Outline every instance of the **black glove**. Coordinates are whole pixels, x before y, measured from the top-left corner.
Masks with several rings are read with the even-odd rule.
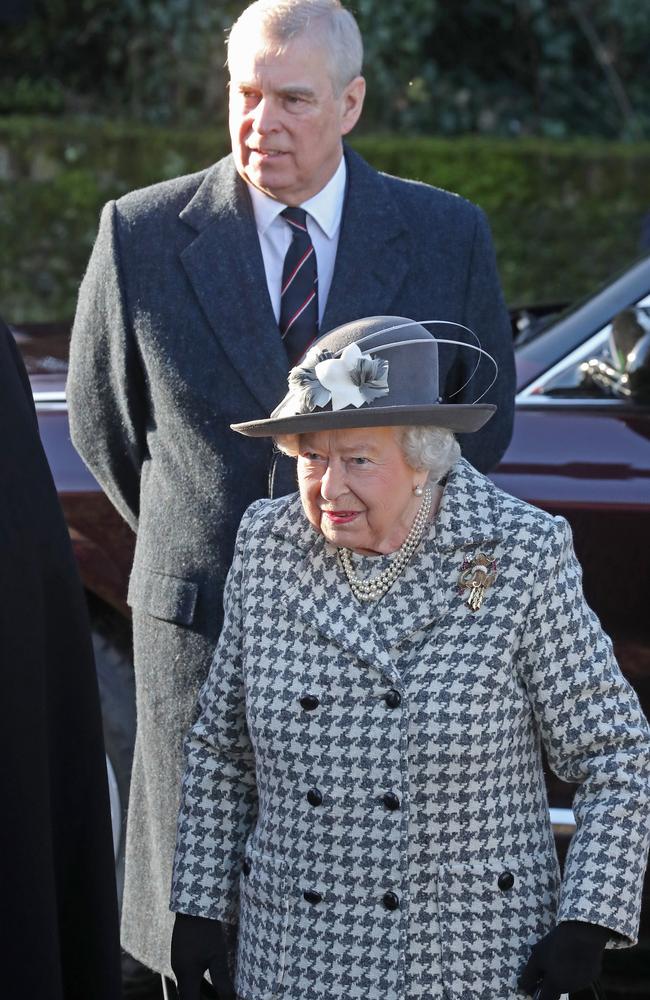
[[[588,988],[601,971],[603,953],[607,940],[612,934],[607,928],[586,922],[568,921],[559,924],[532,948],[532,953],[519,979],[519,988],[537,1000],[559,1000],[560,995]]]
[[[171,965],[177,981],[180,1000],[200,1000],[201,984],[205,969],[209,970],[211,980],[220,1000],[235,1000],[235,993],[228,969],[226,940],[221,921],[178,913],[175,918],[171,946]]]

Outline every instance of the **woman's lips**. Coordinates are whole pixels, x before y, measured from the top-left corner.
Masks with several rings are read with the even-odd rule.
[[[346,511],[344,510],[338,511],[322,510],[323,515],[329,519],[332,523],[337,525],[349,523],[359,516],[360,511]]]

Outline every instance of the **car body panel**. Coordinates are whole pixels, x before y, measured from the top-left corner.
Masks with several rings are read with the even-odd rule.
[[[518,407],[511,443],[492,478],[504,490],[555,513],[576,508],[650,509],[650,407],[643,411],[623,403],[619,406],[583,409],[575,406],[562,406],[554,405]]]
[[[30,377],[42,444],[48,459],[71,538],[80,573],[86,590],[129,619],[130,613],[126,600],[128,581],[135,543],[134,534],[115,509],[74,448],[70,436],[65,390],[70,327],[61,323],[14,331]]]

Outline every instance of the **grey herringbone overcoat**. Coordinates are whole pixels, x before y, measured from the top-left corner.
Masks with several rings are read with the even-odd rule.
[[[272,442],[242,437],[229,429],[233,422],[266,417],[286,392],[288,363],[268,294],[260,245],[247,189],[229,156],[205,171],[133,192],[106,206],[88,269],[81,286],[71,345],[68,391],[72,440],[107,495],[138,534],[128,600],[132,604],[138,725],[129,808],[122,937],[125,948],[152,968],[168,973],[172,921],[168,903],[182,765],[182,744],[220,632],[223,588],[240,519],[252,500],[268,495]],[[478,433],[460,437],[464,453],[480,469],[494,468],[511,438],[514,386],[511,329],[499,286],[489,229],[481,211],[461,198],[425,185],[380,175],[353,152],[347,151],[348,184],[334,272],[321,327],[322,333],[354,319],[377,314],[449,320],[470,325],[499,364],[499,378],[482,401],[497,403],[498,414]],[[487,363],[467,385],[475,361],[470,351],[440,350],[441,384],[456,402],[469,402],[482,392],[494,374]],[[275,477],[275,496],[295,490],[294,466],[287,460],[288,475]]]
[[[585,602],[567,523],[504,494],[461,459],[450,473],[436,521],[419,552],[389,593],[373,608],[353,599],[333,548],[307,524],[297,497],[253,503],[242,522],[226,590],[224,628],[188,743],[172,894],[173,910],[239,923],[235,988],[244,1000],[399,1000],[416,998],[515,1000],[517,979],[532,946],[557,920],[580,919],[609,927],[630,944],[636,937],[649,827],[650,735],[636,698],[613,659],[610,642]],[[556,773],[580,785],[574,804],[578,825],[560,886],[541,765],[542,744]],[[482,552],[496,561],[498,575],[478,613],[470,611],[457,587],[463,561]]]

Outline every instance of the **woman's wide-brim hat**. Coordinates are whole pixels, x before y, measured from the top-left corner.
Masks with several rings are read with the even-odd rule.
[[[456,341],[445,341],[435,337],[419,323],[402,317],[380,316],[357,320],[334,329],[313,343],[299,364],[289,372],[289,391],[268,418],[230,425],[233,430],[250,437],[260,437],[366,427],[419,425],[443,427],[455,432],[466,433],[479,430],[495,412],[496,405],[484,403],[444,403],[440,401],[439,382],[438,345],[444,343],[466,345]],[[478,358],[487,353],[474,346]]]

